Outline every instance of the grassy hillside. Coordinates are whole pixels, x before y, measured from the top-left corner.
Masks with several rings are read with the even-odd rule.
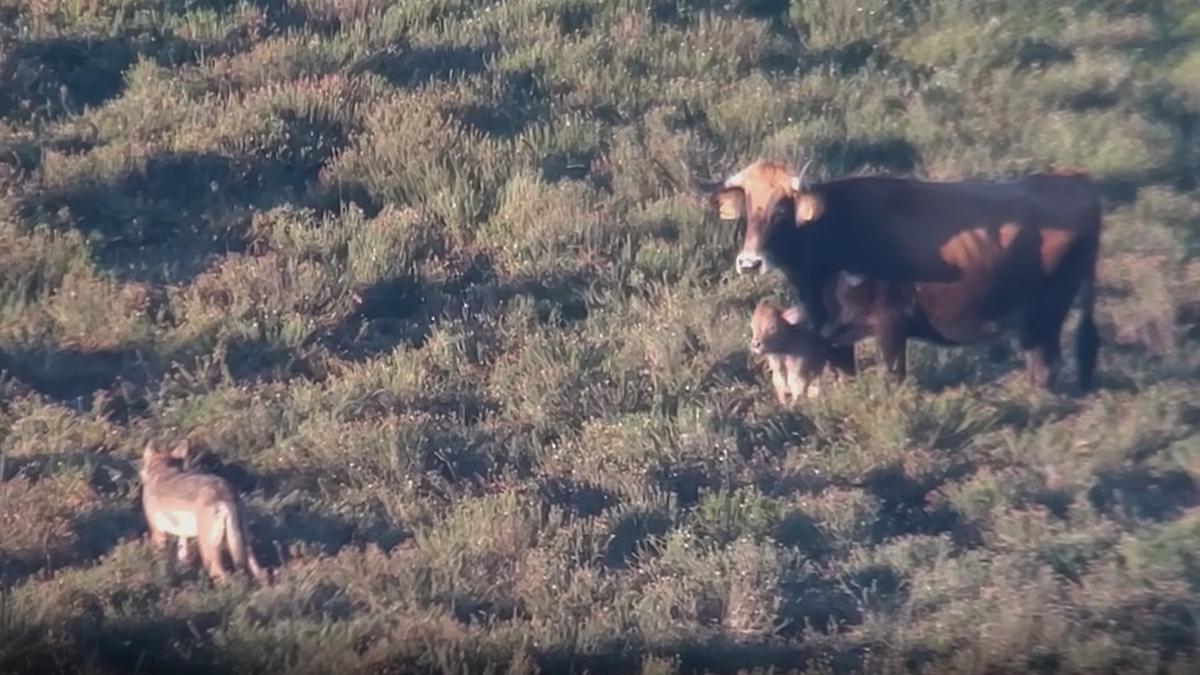
[[[1192,673],[1200,663],[1200,144],[1200,7],[1192,0],[695,0],[249,0],[0,0],[0,589],[0,672],[142,673],[563,672]],[[890,385],[874,369],[798,411],[781,410],[747,349],[749,313],[759,299],[785,292],[780,278],[742,279],[731,273],[738,235],[686,187],[690,174],[717,175],[761,156],[811,164],[811,176],[880,171],[942,178],[1010,176],[1054,166],[1083,166],[1104,185],[1100,392],[1081,400],[1030,389],[1010,344],[959,350],[912,346],[912,380]],[[279,569],[275,587],[213,586],[196,570],[172,574],[144,537],[135,461],[146,441],[187,435],[246,496],[258,558]]]

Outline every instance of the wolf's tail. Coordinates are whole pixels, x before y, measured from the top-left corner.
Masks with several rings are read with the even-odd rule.
[[[239,569],[248,570],[252,577],[260,583],[269,583],[270,579],[265,569],[261,567],[248,543],[249,539],[242,516],[239,508],[224,508],[225,516],[225,528],[229,551],[235,567]]]

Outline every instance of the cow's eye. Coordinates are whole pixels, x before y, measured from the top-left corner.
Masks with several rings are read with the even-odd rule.
[[[774,210],[774,218],[779,219],[787,218],[790,214],[790,204],[785,201],[779,203]]]

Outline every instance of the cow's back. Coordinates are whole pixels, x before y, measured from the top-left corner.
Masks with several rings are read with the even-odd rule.
[[[1100,205],[1097,188],[1085,174],[1039,173],[1008,181],[939,182],[885,177],[853,177],[823,185],[830,214],[826,239],[831,252],[845,269],[914,289],[916,309],[935,331],[951,342],[973,342],[1001,332],[1014,312],[1056,283],[1057,269],[1080,240],[1098,237]]]

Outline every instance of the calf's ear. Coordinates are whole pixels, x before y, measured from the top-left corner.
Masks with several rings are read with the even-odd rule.
[[[745,216],[745,197],[743,189],[737,187],[724,189],[714,194],[712,199],[720,219],[730,221],[739,219]]]
[[[186,438],[179,441],[170,453],[171,457],[178,460],[186,460],[191,452],[190,443]]]
[[[797,325],[803,322],[805,318],[805,314],[803,308],[799,306],[793,306],[783,310],[781,314],[784,321],[789,324],[793,325]]]

